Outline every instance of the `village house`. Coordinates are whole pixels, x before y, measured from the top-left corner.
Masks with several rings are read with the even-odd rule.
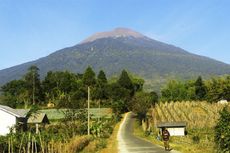
[[[0,135],[5,135],[9,133],[10,133],[11,130],[14,131],[16,130],[16,124],[17,126],[17,127],[22,129],[25,130],[26,128],[26,113],[28,112],[23,111],[19,111],[15,109],[8,107],[9,106],[0,105]]]
[[[158,123],[157,128],[159,128],[161,132],[162,128],[167,128],[167,129],[169,132],[171,136],[184,136],[186,131],[185,132],[186,126],[186,122],[161,122],[163,123]]]
[[[36,129],[36,133],[40,132],[39,131],[39,126],[42,126],[43,127],[47,124],[49,124],[49,120],[46,114],[44,113],[38,112],[34,114],[33,114],[29,117],[27,121],[28,125],[30,124],[31,125],[35,125]]]
[[[0,106],[0,135],[6,135],[12,131],[13,132],[15,132],[17,128],[24,131],[27,130],[28,125],[35,125],[36,129],[36,133],[38,133],[39,129],[39,125],[44,126],[44,125],[49,123],[49,120],[46,114],[44,113],[39,112],[39,111],[30,115],[30,116],[27,115],[29,111],[28,109],[14,109],[7,106],[1,105]]]

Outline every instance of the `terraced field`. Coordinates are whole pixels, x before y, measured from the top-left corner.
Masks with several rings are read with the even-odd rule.
[[[181,102],[161,103],[157,104],[152,114],[154,114],[156,123],[161,122],[183,121],[187,122],[187,127],[190,128],[195,128],[193,127],[200,128],[211,128],[215,126],[216,122],[219,117],[219,113],[218,113],[224,106],[223,104],[219,104],[215,103],[211,104],[212,103],[194,101],[190,102],[188,101],[186,102]]]

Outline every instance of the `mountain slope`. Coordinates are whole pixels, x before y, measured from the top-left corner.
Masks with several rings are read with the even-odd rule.
[[[180,48],[151,39],[137,32],[128,29],[118,28],[113,31],[98,33],[90,37],[77,45],[59,50],[48,56],[37,60],[0,71],[0,84],[3,84],[13,79],[17,79],[24,75],[30,65],[34,64],[38,66],[40,69],[41,76],[45,76],[48,71],[67,70],[74,72],[81,73],[85,70],[88,65],[92,66],[97,73],[101,68],[110,76],[120,73],[122,69],[126,69],[131,72],[141,76],[148,80],[160,79],[164,79],[170,76],[173,76],[188,79],[198,75],[208,76],[215,75],[230,74],[230,65],[205,57],[192,54]]]

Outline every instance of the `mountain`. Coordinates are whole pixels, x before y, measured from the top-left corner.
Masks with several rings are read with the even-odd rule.
[[[43,58],[9,68],[0,71],[0,83],[1,85],[11,80],[21,78],[26,72],[29,66],[36,65],[39,67],[41,76],[44,77],[48,71],[67,70],[78,73],[83,73],[87,66],[91,65],[97,73],[101,68],[110,76],[116,75],[125,69],[146,79],[148,84],[153,83],[159,83],[170,77],[186,79],[190,79],[199,75],[207,76],[230,74],[230,65],[206,57],[193,54],[178,47],[154,40],[132,30],[125,28],[117,28],[112,31],[97,33],[84,40],[80,43],[74,46],[59,50]]]

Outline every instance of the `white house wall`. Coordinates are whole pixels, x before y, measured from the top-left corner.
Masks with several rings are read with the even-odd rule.
[[[168,130],[171,136],[184,136],[185,128],[168,128]]]
[[[9,133],[10,132],[10,128],[14,126],[16,123],[16,117],[10,114],[5,112],[6,111],[0,110],[0,135],[5,135]]]

